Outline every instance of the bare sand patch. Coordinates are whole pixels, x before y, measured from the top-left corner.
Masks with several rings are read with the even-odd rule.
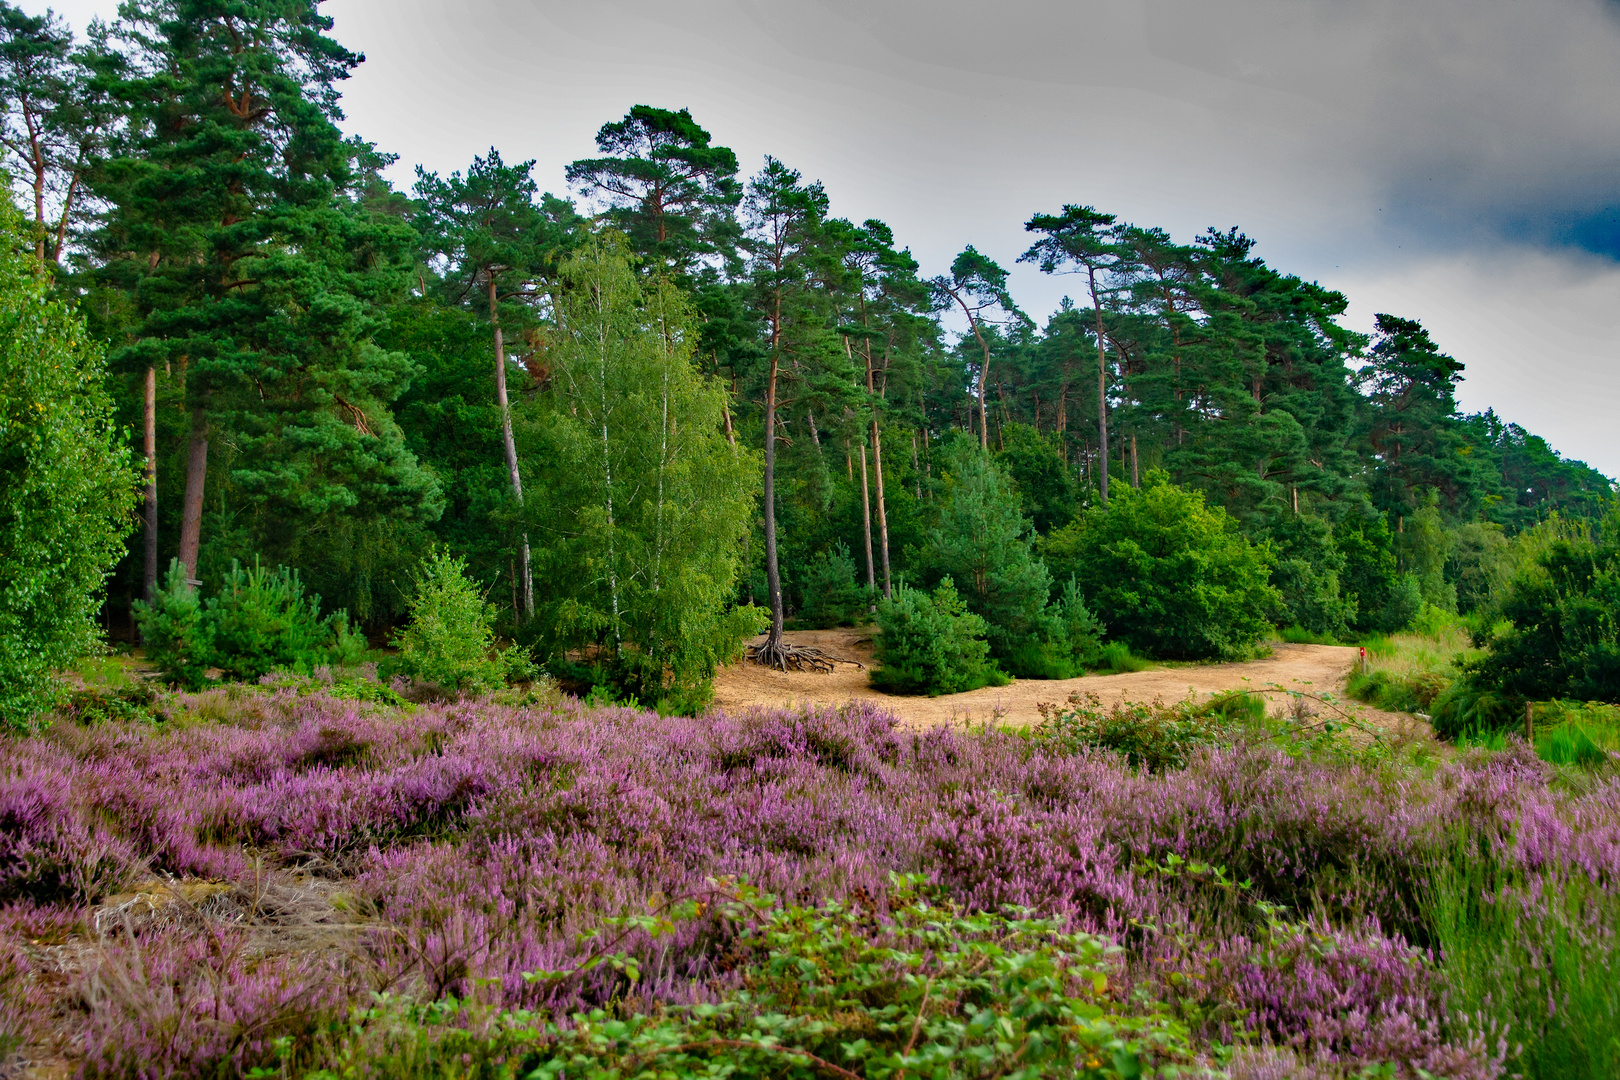
[[[1288,689],[1336,695],[1356,718],[1397,738],[1427,738],[1428,726],[1421,720],[1402,714],[1383,712],[1343,698],[1344,683],[1358,657],[1355,647],[1276,644],[1270,657],[1241,663],[1182,665],[1132,673],[1087,676],[1068,680],[1016,680],[1009,685],[935,697],[890,695],[870,687],[866,673],[872,665],[875,627],[787,632],[784,639],[800,645],[812,645],[864,665],[840,664],[833,674],[778,671],[743,662],[723,667],[716,676],[714,706],[725,709],[796,704],[841,704],[854,699],[875,700],[897,713],[904,724],[917,727],[995,723],[1021,727],[1039,720],[1038,703],[1064,703],[1071,693],[1095,693],[1106,706],[1123,701],[1172,701],[1238,689],[1263,690],[1278,685]]]

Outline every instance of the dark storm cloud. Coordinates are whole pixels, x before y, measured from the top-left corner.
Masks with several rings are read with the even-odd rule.
[[[958,2],[826,0],[787,16],[778,4],[741,5],[781,45],[801,55],[862,51],[839,26],[859,28],[880,50],[918,70],[934,69],[948,88],[948,72],[1061,87],[1123,90],[1191,107],[1181,124],[1144,123],[1126,132],[1093,113],[1097,133],[1117,154],[1137,148],[1153,161],[1155,141],[1182,143],[1189,158],[1203,151],[1225,165],[1247,155],[1252,168],[1290,175],[1303,185],[1355,177],[1387,227],[1418,234],[1439,245],[1506,239],[1581,246],[1613,256],[1620,247],[1620,5],[1583,0],[1442,0],[1418,3],[1377,0],[1176,0],[998,5]],[[1003,121],[1040,140],[1016,115]]]

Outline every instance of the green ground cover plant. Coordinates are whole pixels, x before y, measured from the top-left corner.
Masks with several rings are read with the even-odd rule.
[[[1119,994],[1120,949],[1106,940],[1024,912],[970,913],[916,879],[899,878],[877,906],[834,902],[815,907],[783,906],[744,883],[716,881],[703,902],[687,900],[649,915],[607,921],[610,928],[634,926],[667,936],[711,905],[739,930],[730,950],[737,966],[721,979],[719,1000],[647,1013],[621,1009],[577,1013],[568,1024],[546,1023],[532,1013],[501,1012],[455,999],[430,1006],[386,999],[334,1033],[336,1067],[310,1074],[321,1079],[351,1076],[440,1077],[447,1068],[464,1075],[612,1080],[637,1076],[681,1078],[723,1075],[791,1078],[916,1076],[1037,1078],[1055,1075],[1113,1078],[1195,1075],[1190,1032],[1166,1010]],[[569,980],[598,967],[619,972],[632,995],[643,970],[634,956],[599,949],[569,970],[526,974],[534,983]]]
[[[1203,704],[1188,700],[1167,705],[1161,701],[1149,703],[1124,701],[1104,709],[1097,693],[1071,693],[1066,708],[1044,703],[1038,706],[1042,720],[1027,733],[1033,744],[1071,754],[1091,747],[1120,753],[1129,765],[1151,773],[1185,768],[1194,752],[1230,743],[1245,723],[1252,724],[1265,716],[1265,700],[1246,694],[1228,695]]]

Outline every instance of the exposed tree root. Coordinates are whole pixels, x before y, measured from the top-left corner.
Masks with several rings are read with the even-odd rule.
[[[774,643],[768,640],[762,643],[748,646],[745,657],[747,661],[784,671],[792,670],[799,671],[809,670],[830,675],[840,663],[853,665],[864,670],[864,665],[858,661],[835,655],[816,647],[799,645],[778,641]]]

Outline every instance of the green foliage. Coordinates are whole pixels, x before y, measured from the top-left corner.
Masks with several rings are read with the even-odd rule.
[[[1019,496],[1022,513],[1032,521],[1035,531],[1043,535],[1072,519],[1076,491],[1059,440],[1028,425],[1017,423],[1003,426],[1000,432],[1001,446],[995,458],[1011,479]]]
[[[1153,656],[1195,659],[1245,656],[1271,627],[1270,619],[1280,599],[1268,580],[1274,559],[1269,546],[1250,544],[1224,510],[1208,507],[1202,494],[1178,488],[1162,473],[1151,472],[1140,490],[1121,487],[1106,508],[1096,508],[1048,539],[1045,549],[1048,559],[1059,568],[1072,571],[1110,634]]]
[[[1347,681],[1346,692],[1349,696],[1388,711],[1415,713],[1427,713],[1438,699],[1451,685],[1453,680],[1445,675],[1434,671],[1400,674],[1376,668],[1367,672],[1352,671]]]
[[[1463,524],[1456,530],[1444,574],[1456,591],[1457,610],[1462,613],[1493,610],[1511,579],[1514,563],[1512,546],[1500,526],[1487,522]]]
[[[410,357],[378,348],[371,336],[413,276],[415,235],[407,224],[365,195],[381,159],[366,144],[339,131],[336,86],[361,59],[325,34],[331,26],[311,1],[245,0],[228,8],[193,3],[130,3],[91,50],[100,90],[121,106],[123,136],[87,178],[106,209],[83,242],[90,268],[86,308],[109,343],[113,369],[134,374],[154,368],[197,434],[209,440],[208,505],[244,532],[233,553],[260,551],[286,562],[303,540],[356,520],[431,521],[443,510],[439,482],[407,449],[390,407],[416,372]]]
[[[872,598],[869,591],[857,584],[855,563],[846,544],[838,540],[831,548],[815,555],[806,569],[803,589],[805,601],[795,620],[798,626],[814,628],[856,625],[868,621]]]
[[[717,664],[732,659],[761,625],[757,608],[729,606],[742,568],[742,550],[759,478],[759,457],[729,444],[723,434],[725,391],[703,378],[693,363],[695,319],[684,297],[666,277],[644,283],[634,274],[622,241],[612,234],[593,238],[563,265],[555,301],[562,327],[548,351],[554,387],[543,421],[542,461],[529,521],[530,534],[537,537],[537,607],[549,627],[544,645],[552,657],[588,645],[609,653],[616,692],[690,712],[706,701]]]
[[[1535,747],[1538,757],[1552,764],[1590,769],[1620,763],[1620,723],[1610,716],[1607,722],[1590,722],[1572,718],[1545,727],[1538,724],[1535,733]]]
[[[1128,673],[1146,670],[1153,666],[1151,661],[1133,654],[1127,643],[1120,641],[1106,643],[1100,650],[1095,665],[1100,670],[1113,673]]]
[[[1431,722],[1438,738],[1458,741],[1489,732],[1500,732],[1522,727],[1524,710],[1522,699],[1492,689],[1483,689],[1464,679],[1454,683],[1436,698],[1431,715]]]
[[[307,595],[296,571],[282,566],[270,571],[257,564],[250,570],[233,563],[218,594],[207,601],[205,618],[209,626],[213,660],[227,677],[252,681],[278,668],[305,673],[322,664],[357,664],[364,650],[364,640],[349,630],[346,613],[338,612],[324,619],[320,615],[320,597]]]
[[[993,656],[1007,663],[1012,674],[1029,677],[1051,677],[1045,667],[1068,664],[1070,651],[1061,626],[1062,616],[1047,610],[1052,577],[1034,552],[1030,524],[1022,513],[1019,495],[999,465],[968,438],[960,436],[947,453],[947,496],[930,554],[934,570],[956,582],[969,609],[984,619]]]
[[[1332,645],[1340,643],[1338,638],[1333,635],[1314,632],[1296,623],[1288,626],[1279,628],[1277,635],[1279,641],[1291,644],[1315,644]]]
[[[1343,594],[1340,576],[1347,562],[1336,545],[1331,527],[1323,520],[1302,515],[1292,515],[1274,522],[1268,535],[1277,552],[1277,561],[1272,571],[1271,582],[1282,597],[1278,623],[1299,627],[1327,643],[1348,636],[1358,610],[1357,598]]]
[[[1541,700],[1556,698],[1620,702],[1620,509],[1612,510],[1599,535],[1556,540],[1514,579],[1500,610],[1512,627],[1483,636],[1485,655],[1467,665],[1468,680],[1478,688],[1524,699]]]
[[[1443,523],[1437,504],[1437,496],[1432,491],[1428,502],[1404,520],[1404,530],[1399,536],[1401,555],[1411,574],[1416,578],[1423,603],[1454,615],[1458,608],[1456,586],[1444,578],[1444,570],[1454,548],[1455,536]]]
[[[135,607],[148,658],[169,682],[197,690],[207,681],[206,670],[217,666],[226,677],[252,681],[278,669],[307,674],[320,665],[358,663],[365,649],[365,639],[350,629],[346,613],[340,611],[322,619],[319,596],[307,596],[296,572],[282,566],[270,571],[257,564],[250,570],[233,563],[218,595],[205,599],[188,583],[177,560],[173,560],[160,591],[150,604],[138,601]]]
[[[1088,668],[1108,668],[1115,663],[1133,665],[1112,670],[1139,670],[1149,665],[1146,661],[1132,656],[1123,641],[1103,645],[1104,627],[1085,603],[1073,577],[1065,584],[1059,599],[1047,605],[1037,624],[1039,633],[1014,646],[1006,660],[1006,667],[1018,677],[1040,679],[1066,679],[1083,675]]]
[[[1061,920],[1036,918],[1017,908],[999,914],[967,912],[949,902],[932,902],[917,881],[902,880],[890,891],[886,913],[835,902],[816,908],[765,908],[754,889],[739,890],[744,901],[719,904],[730,920],[750,920],[733,945],[739,964],[719,999],[647,1013],[595,1010],[561,1026],[527,1013],[491,1016],[471,1003],[451,1001],[419,1006],[387,997],[339,1030],[333,1070],[313,1073],[311,1078],[382,1075],[412,1080],[450,1075],[582,1080],[735,1076],[803,1080],[828,1075],[949,1080],[994,1076],[1017,1080],[1069,1076],[1116,1080],[1182,1075],[1195,1063],[1187,1028],[1154,1002],[1127,997],[1120,987],[1121,950],[1098,936],[1065,930]],[[612,921],[659,936],[698,916],[699,904],[687,901],[659,914]],[[617,970],[633,987],[642,973],[630,956],[597,951],[586,964]],[[535,972],[533,981],[571,977],[572,972]]]
[[[930,594],[902,585],[893,598],[880,601],[876,618],[881,630],[876,649],[877,668],[869,674],[872,685],[891,692],[939,694],[956,693],[988,685],[1005,685],[1006,678],[989,658],[985,620],[968,609],[949,576]]]
[[[150,603],[137,600],[135,609],[147,660],[156,666],[166,681],[190,690],[199,689],[207,680],[206,673],[213,663],[213,624],[205,615],[205,608],[200,593],[187,583],[186,575],[176,559],[171,561],[166,577]]]
[[[1185,768],[1197,748],[1229,742],[1242,719],[1258,720],[1264,716],[1264,700],[1254,695],[1229,696],[1201,706],[1188,699],[1168,706],[1157,700],[1151,704],[1123,701],[1105,709],[1096,693],[1070,694],[1067,708],[1043,703],[1038,707],[1042,718],[1029,735],[1032,744],[1056,753],[1076,753],[1091,749],[1104,749],[1122,754],[1131,766],[1155,773]]]
[[[96,621],[105,579],[121,553],[137,482],[130,455],[115,427],[100,350],[88,339],[82,321],[49,296],[50,284],[38,262],[22,248],[27,239],[9,199],[0,199],[0,584],[0,728],[25,726],[58,694],[53,673],[95,650],[101,637]]]
[[[409,604],[409,619],[394,643],[400,651],[387,670],[443,691],[485,693],[504,685],[519,660],[514,651],[497,649],[493,630],[494,612],[476,583],[467,576],[465,561],[441,549],[434,552],[419,572],[414,593]]]
[[[1345,518],[1335,530],[1335,543],[1345,560],[1341,580],[1345,593],[1357,601],[1357,613],[1351,626],[1358,631],[1386,634],[1399,632],[1408,626],[1421,607],[1422,595],[1418,581],[1398,571],[1393,535],[1383,517],[1377,515],[1364,519]]]

